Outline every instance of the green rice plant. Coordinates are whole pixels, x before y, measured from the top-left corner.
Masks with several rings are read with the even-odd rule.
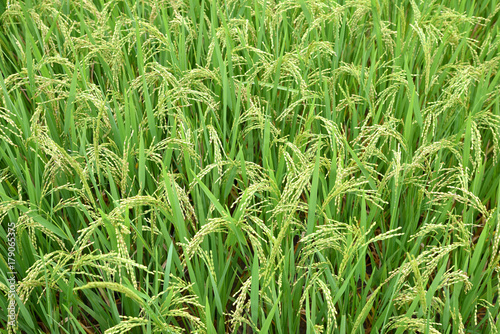
[[[403,333],[498,333],[500,329],[500,70],[500,3],[495,0],[369,0],[203,1],[59,0],[11,0],[0,2],[0,310],[15,304],[14,322],[7,311],[0,313],[0,333]]]

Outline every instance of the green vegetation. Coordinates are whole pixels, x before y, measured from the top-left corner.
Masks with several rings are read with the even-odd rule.
[[[500,160],[500,2],[496,0],[318,0],[254,1],[165,0],[2,0],[0,22],[0,310],[0,333],[356,333],[498,333],[500,329]],[[8,327],[8,223],[16,222],[17,322]]]

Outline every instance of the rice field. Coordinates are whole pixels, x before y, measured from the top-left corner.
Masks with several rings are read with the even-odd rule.
[[[0,0],[0,333],[208,333],[340,333],[428,333],[433,334],[500,333],[500,0],[224,0]]]

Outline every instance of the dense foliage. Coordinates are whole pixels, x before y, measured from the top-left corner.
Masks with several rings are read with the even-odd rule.
[[[2,0],[0,22],[0,310],[0,332],[44,333],[378,333],[499,333],[499,311],[500,208],[500,2],[496,0],[294,0],[278,1],[140,0]],[[7,326],[8,290],[8,223],[16,224],[17,319],[15,327]]]

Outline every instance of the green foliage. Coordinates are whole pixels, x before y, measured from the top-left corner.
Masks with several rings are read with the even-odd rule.
[[[25,0],[0,3],[0,291],[0,308],[6,311],[8,300],[7,223],[16,222],[17,326],[7,326],[7,312],[0,314],[1,333],[320,333],[497,333],[500,329],[500,161],[500,3],[495,0],[370,0],[203,1],[143,0]]]

